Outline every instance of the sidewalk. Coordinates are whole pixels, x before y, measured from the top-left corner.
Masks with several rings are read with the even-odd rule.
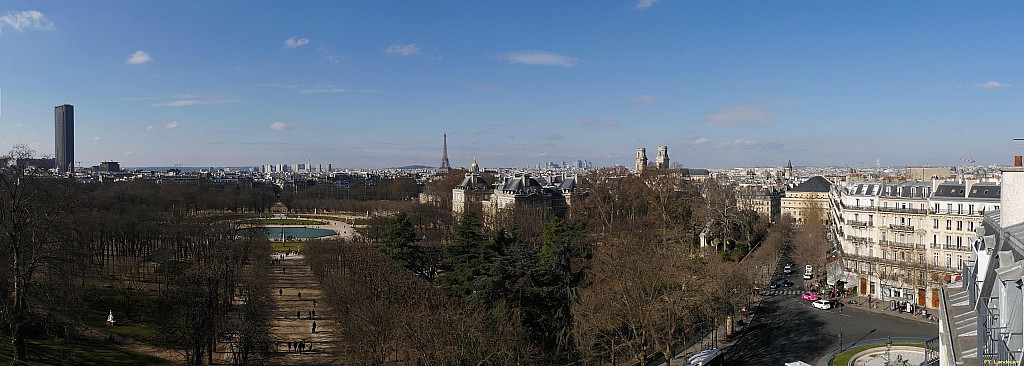
[[[730,338],[726,336],[726,325],[724,320],[721,321],[717,330],[717,342],[715,342],[715,332],[711,332],[699,341],[681,351],[677,351],[676,355],[670,360],[671,365],[684,365],[689,357],[703,350],[711,348],[715,348],[723,350],[737,342],[744,334],[748,326],[753,322],[755,317],[759,314],[761,301],[769,295],[762,294],[757,295],[751,302],[750,312],[748,316],[738,315],[733,319],[733,334]],[[743,326],[738,325],[738,321],[742,319]],[[659,365],[666,366],[670,363],[664,363],[664,362]]]
[[[888,310],[890,302],[876,299],[872,299],[872,305],[870,308],[867,303],[869,299],[865,296],[856,296],[847,298],[841,300],[844,305],[855,309],[893,316],[908,320],[931,324],[938,326],[938,309],[926,309],[927,313],[932,315],[932,321],[919,315]],[[850,302],[851,300],[855,301],[855,304]]]

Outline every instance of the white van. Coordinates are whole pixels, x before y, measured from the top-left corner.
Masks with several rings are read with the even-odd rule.
[[[813,273],[811,265],[806,265],[805,269],[805,273],[803,277],[804,280],[808,280],[812,279],[812,273]]]

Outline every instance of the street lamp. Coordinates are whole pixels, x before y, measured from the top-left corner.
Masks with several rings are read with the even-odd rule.
[[[841,324],[842,320],[842,307],[840,306],[838,310],[839,314],[840,317],[838,321],[839,329],[838,337],[839,339],[839,352],[842,352],[843,349],[842,332]]]

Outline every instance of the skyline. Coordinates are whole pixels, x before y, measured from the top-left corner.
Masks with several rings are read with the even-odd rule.
[[[0,146],[5,152],[14,144],[27,143],[40,154],[54,155],[53,107],[64,103],[75,105],[75,157],[87,166],[111,159],[127,166],[236,166],[313,161],[348,169],[440,164],[442,134],[447,132],[451,166],[468,166],[475,157],[482,166],[531,166],[546,161],[588,160],[599,166],[632,166],[636,147],[668,146],[671,160],[687,167],[782,166],[790,159],[798,166],[930,166],[1009,164],[1024,146],[1010,139],[1021,136],[1020,65],[1024,52],[1012,46],[1024,30],[1024,3],[939,3],[928,7],[882,2],[846,4],[734,2],[720,3],[644,0],[599,3],[573,2],[480,3],[457,1],[435,4],[357,3],[266,3],[256,7],[244,2],[104,3],[100,6],[62,1],[42,4],[13,0],[0,10]]]

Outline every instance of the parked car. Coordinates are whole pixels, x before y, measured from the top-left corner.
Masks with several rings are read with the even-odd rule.
[[[812,303],[812,306],[824,310],[828,310],[832,308],[833,306],[832,301],[824,299],[818,299]]]
[[[800,296],[804,299],[810,301],[814,301],[819,300],[819,296],[815,293],[811,292],[805,292]]]
[[[779,284],[775,281],[771,281],[769,284],[769,288],[771,289],[775,289],[779,288]]]
[[[787,279],[783,279],[781,282],[781,286],[784,287],[791,287],[795,284],[793,282]]]
[[[805,269],[805,273],[803,277],[804,280],[808,280],[812,279],[813,275],[811,274],[813,273],[811,265],[806,265]]]

